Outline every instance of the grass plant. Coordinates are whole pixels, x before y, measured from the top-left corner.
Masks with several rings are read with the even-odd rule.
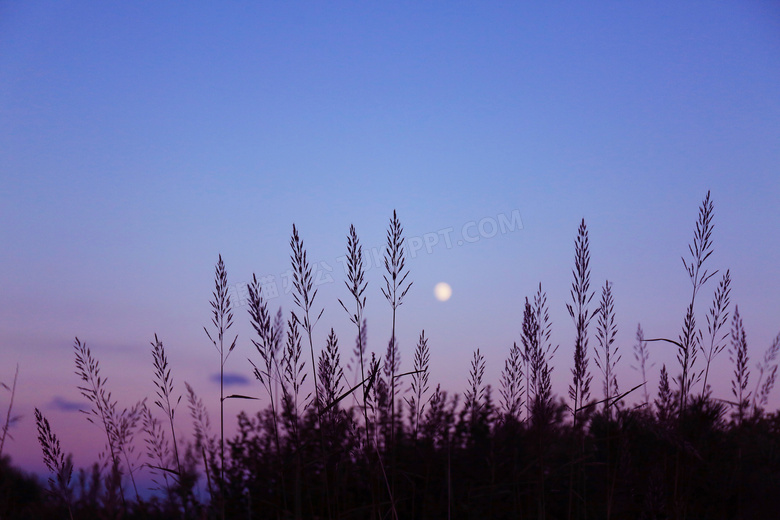
[[[73,469],[72,457],[65,455],[61,449],[59,439],[52,430],[48,420],[43,415],[38,408],[35,408],[35,417],[38,435],[38,440],[43,452],[43,460],[48,469],[53,473],[55,477],[49,477],[49,491],[65,505],[68,511],[69,518],[73,520],[72,505],[72,492],[70,485]]]
[[[20,416],[12,414],[13,410],[14,399],[16,394],[16,390],[19,371],[19,366],[17,363],[13,381],[10,387],[7,384],[0,382],[0,387],[1,387],[10,393],[9,403],[6,410],[6,415],[4,420],[0,429],[0,458],[1,460],[5,444],[7,438],[11,438],[9,431],[12,426],[20,420]]]
[[[117,418],[117,402],[107,388],[107,379],[100,374],[99,361],[92,355],[91,350],[76,337],[74,345],[76,372],[84,386],[78,386],[82,396],[88,400],[91,405],[90,410],[82,410],[87,416],[87,420],[92,423],[101,426],[106,436],[108,474],[106,478],[106,487],[109,494],[109,502],[114,508],[116,502],[121,501],[124,505],[125,499],[124,489],[122,481],[122,468],[120,448],[121,441]]]
[[[590,387],[592,379],[588,366],[588,327],[595,313],[587,309],[595,293],[590,290],[590,257],[588,231],[583,217],[578,228],[575,244],[575,266],[572,271],[573,279],[570,290],[571,302],[566,304],[567,311],[575,324],[574,365],[571,370],[572,380],[568,390],[569,398],[572,402],[571,409],[573,426],[576,431],[583,426],[580,416],[590,397]],[[580,462],[572,464],[570,471],[568,518],[578,518],[582,516],[586,499],[584,476]],[[580,460],[585,458],[584,436],[580,435],[577,443],[577,453]]]
[[[253,282],[248,285],[250,322],[258,338],[251,340],[263,362],[260,366],[249,360],[256,378],[264,387],[269,397],[273,427],[273,434],[276,445],[277,461],[280,469],[282,465],[282,455],[279,431],[279,416],[277,406],[277,397],[275,391],[282,380],[279,357],[281,344],[280,337],[282,333],[280,329],[281,311],[272,322],[268,308],[261,291],[261,287],[255,275],[253,275]],[[284,477],[284,473],[280,471],[281,479],[281,487],[280,492],[284,502],[283,506],[286,510],[286,499]],[[282,357],[285,351],[281,351]],[[284,364],[283,358],[280,364]]]
[[[733,403],[736,409],[736,416],[738,425],[744,421],[749,405],[751,394],[747,389],[750,375],[748,347],[745,331],[738,307],[735,307],[731,329],[731,346],[729,350],[730,359],[734,366],[733,377],[731,383],[731,391],[736,401]]]
[[[414,373],[412,374],[411,387],[412,395],[406,401],[409,408],[409,419],[413,438],[416,442],[419,432],[421,420],[425,412],[425,408],[430,397],[425,398],[429,390],[429,372],[430,354],[428,344],[428,340],[425,336],[425,331],[423,330],[420,335],[415,351],[414,358]]]
[[[647,370],[653,366],[653,363],[648,366],[650,355],[647,343],[644,337],[644,332],[640,324],[637,325],[636,340],[633,349],[636,366],[632,365],[633,369],[640,373],[643,384],[643,388],[644,402],[645,406],[649,406],[650,400],[647,382]]]
[[[180,452],[174,421],[177,408],[183,396],[174,397],[174,383],[170,367],[163,343],[155,334],[152,344],[153,367],[155,371],[153,380],[155,385],[157,399],[153,402],[163,413],[168,424],[171,437],[173,452],[172,463],[176,466],[172,468],[163,466],[161,470],[174,475],[176,484],[175,490],[182,506],[184,517],[187,517],[188,502],[191,491],[189,487],[189,477],[183,463],[183,456]]]
[[[716,289],[712,304],[707,315],[707,326],[710,342],[706,349],[703,344],[701,349],[706,361],[706,365],[704,371],[704,378],[702,386],[702,396],[710,391],[708,384],[709,370],[713,360],[719,354],[725,349],[728,336],[728,331],[721,332],[728,321],[729,316],[730,292],[730,272],[728,269],[723,275],[721,281]]]
[[[519,422],[521,419],[524,393],[523,386],[523,365],[522,352],[515,341],[510,349],[509,355],[505,361],[504,369],[501,371],[500,390],[502,412],[505,420]]]
[[[187,388],[188,403],[193,424],[195,437],[195,452],[201,455],[204,471],[206,477],[209,496],[212,500],[215,497],[212,482],[216,467],[217,453],[216,440],[211,431],[211,427],[209,415],[203,400],[197,396],[194,389],[189,383],[185,382],[186,390]]]
[[[349,310],[342,300],[338,300],[342,308],[349,314],[350,320],[357,328],[356,345],[355,350],[360,380],[364,382],[366,378],[365,365],[366,335],[366,323],[363,317],[367,299],[365,293],[367,286],[363,261],[363,251],[355,227],[351,224],[347,240],[347,279],[345,283],[354,301],[355,308],[354,312]],[[365,383],[361,383],[362,395],[362,410],[364,418],[366,441],[366,446],[370,445],[369,431],[368,402],[369,396]]]
[[[400,354],[396,334],[397,312],[413,283],[407,280],[409,272],[406,268],[403,231],[403,227],[394,209],[387,233],[384,263],[386,272],[384,276],[385,286],[381,291],[392,308],[392,320],[391,335],[385,360],[385,364],[388,380],[389,389],[390,423],[390,438],[394,440],[395,426],[395,415],[396,377],[400,363]]]
[[[474,426],[479,418],[479,413],[482,407],[485,393],[485,389],[483,385],[483,380],[485,368],[485,357],[481,354],[480,349],[476,349],[473,354],[469,376],[467,389],[465,395],[465,407],[468,412],[471,425]]]
[[[590,400],[590,386],[592,379],[588,369],[588,326],[595,313],[589,311],[588,306],[594,296],[594,292],[590,291],[590,260],[589,243],[587,227],[583,218],[580,224],[575,242],[575,267],[572,272],[573,276],[570,293],[572,303],[567,303],[566,308],[575,325],[574,364],[572,371],[572,383],[569,387],[569,397],[572,401],[572,416],[576,427],[578,411]]]
[[[678,353],[677,357],[682,371],[678,379],[680,390],[680,413],[684,413],[691,388],[697,378],[694,370],[697,354],[702,341],[702,334],[696,325],[695,311],[694,307],[697,294],[701,288],[717,271],[710,272],[703,266],[714,250],[712,240],[714,207],[709,190],[700,207],[698,219],[696,223],[693,241],[689,246],[690,260],[686,261],[683,256],[682,260],[690,279],[692,286],[691,300],[687,308],[682,331],[678,339]]]
[[[237,345],[237,335],[228,343],[227,333],[233,324],[232,302],[228,293],[227,272],[221,255],[219,255],[218,262],[215,268],[214,290],[212,294],[212,299],[209,303],[212,309],[212,326],[214,327],[213,336],[205,326],[204,331],[220,356],[220,489],[224,495],[224,479],[225,451],[224,428],[224,404],[225,400],[224,391],[224,369],[226,361]],[[222,513],[224,519],[224,507]]]
[[[753,392],[753,412],[755,416],[760,415],[760,410],[767,405],[770,393],[775,386],[778,369],[778,364],[777,359],[780,352],[780,334],[778,334],[765,352],[761,361],[755,366],[758,370],[758,375],[755,388]]]
[[[173,501],[173,492],[169,478],[171,462],[170,451],[170,445],[162,425],[161,421],[154,416],[149,408],[145,406],[142,411],[142,427],[145,434],[146,453],[148,461],[147,466],[151,469],[152,481],[156,486],[153,490],[165,492],[165,497],[170,501]]]
[[[604,410],[607,417],[611,419],[611,412],[610,408],[612,399],[618,395],[619,391],[615,367],[622,357],[618,352],[618,346],[614,343],[618,331],[615,317],[613,296],[611,284],[607,281],[603,287],[597,322],[597,337],[599,349],[596,350],[595,363],[602,372],[604,379],[603,383],[604,401]]]

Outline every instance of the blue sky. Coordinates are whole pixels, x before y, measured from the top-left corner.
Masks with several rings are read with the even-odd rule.
[[[156,332],[165,343],[181,393],[185,379],[215,408],[217,357],[201,328],[208,323],[214,264],[222,253],[233,286],[260,276],[274,276],[282,293],[270,303],[289,312],[293,302],[280,283],[289,261],[289,238],[293,221],[324,276],[317,302],[326,310],[314,334],[320,346],[333,326],[347,355],[355,334],[337,299],[347,297],[341,262],[351,222],[366,248],[381,250],[389,218],[396,209],[409,237],[458,236],[466,226],[519,214],[523,227],[448,248],[442,241],[408,259],[414,285],[398,316],[403,363],[407,368],[421,328],[430,339],[433,380],[453,391],[462,390],[473,349],[486,353],[488,378],[495,388],[510,343],[519,339],[523,302],[541,283],[548,295],[556,345],[554,391],[564,397],[571,367],[573,327],[566,311],[577,226],[584,217],[590,229],[593,286],[598,292],[606,279],[614,283],[624,389],[639,381],[629,366],[637,322],[653,336],[677,337],[691,289],[680,259],[691,239],[698,206],[709,189],[715,202],[714,269],[732,269],[732,302],[739,304],[755,360],[780,330],[780,244],[780,9],[770,1],[629,4],[620,2],[522,3],[409,2],[390,5],[287,3],[91,4],[80,2],[0,3],[0,241],[0,381],[11,380],[16,363],[21,364],[17,408],[25,416],[8,451],[15,459],[38,468],[32,407],[42,407],[85,465],[95,456],[85,445],[98,431],[71,410],[80,400],[73,371],[72,339],[77,336],[94,349],[120,402],[127,406],[153,392],[150,342]],[[382,269],[369,269],[368,348],[382,354],[389,336],[390,310],[380,293]],[[227,366],[244,393],[262,393],[246,361],[252,354],[246,307],[236,308],[239,347]],[[730,368],[725,352],[717,361],[717,393],[728,399]],[[662,363],[674,366],[674,351],[654,344],[652,390]],[[442,280],[453,286],[453,297],[443,304],[433,299],[433,286]],[[715,284],[711,281],[697,307],[702,322]]]

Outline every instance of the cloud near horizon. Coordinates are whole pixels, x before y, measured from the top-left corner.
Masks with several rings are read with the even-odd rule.
[[[225,386],[246,386],[250,384],[250,380],[245,376],[241,374],[237,373],[224,373],[223,378],[223,382]],[[220,380],[220,373],[216,373],[211,375],[210,380],[215,383],[219,384]]]
[[[61,396],[55,396],[48,404],[48,408],[66,412],[76,412],[82,410],[88,410],[89,406],[85,403],[77,402],[68,400]]]

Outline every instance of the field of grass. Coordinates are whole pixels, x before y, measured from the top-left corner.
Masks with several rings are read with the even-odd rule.
[[[414,283],[406,264],[403,226],[394,212],[387,231],[382,293],[393,314],[385,355],[366,352],[366,282],[361,243],[354,227],[347,234],[347,289],[339,303],[355,328],[346,344],[331,330],[324,345],[313,342],[313,329],[325,327],[304,242],[295,226],[289,243],[296,309],[287,315],[272,312],[256,277],[249,285],[248,316],[234,315],[225,263],[219,256],[211,299],[212,321],[203,329],[214,347],[221,374],[236,345],[233,321],[248,318],[254,333],[252,371],[265,392],[268,406],[254,417],[241,412],[237,434],[225,437],[224,401],[256,398],[239,394],[199,395],[190,385],[180,386],[161,340],[155,335],[150,346],[156,395],[122,408],[101,374],[99,356],[78,338],[73,349],[80,393],[90,403],[85,417],[104,431],[105,448],[91,468],[76,468],[49,421],[37,408],[35,416],[43,459],[51,474],[45,484],[12,467],[2,450],[13,427],[15,382],[3,385],[7,402],[0,432],[0,518],[102,518],[258,519],[262,518],[393,519],[422,518],[531,518],[684,519],[774,518],[780,510],[780,414],[766,409],[777,378],[780,335],[764,349],[748,345],[739,309],[730,302],[731,273],[710,270],[714,206],[708,192],[700,207],[692,241],[682,261],[692,284],[690,300],[676,337],[648,338],[639,326],[632,352],[614,343],[617,330],[611,284],[591,287],[588,228],[583,220],[577,229],[568,312],[573,325],[574,359],[562,363],[571,376],[566,398],[552,393],[553,353],[547,298],[542,286],[525,300],[521,338],[508,350],[499,381],[486,382],[484,353],[474,351],[465,392],[455,395],[430,380],[428,339],[422,330],[414,352],[403,354],[414,359],[412,370],[401,373],[396,331],[403,324],[396,312]],[[669,343],[677,351],[677,365],[663,366],[659,382],[645,379],[651,362],[649,343]],[[730,400],[714,398],[709,371],[716,360],[733,364]],[[633,388],[621,387],[615,366],[629,360],[645,382]],[[188,413],[193,427],[191,437],[176,429],[175,416]],[[156,489],[151,498],[139,487],[141,478],[151,475]],[[220,418],[209,418],[205,402],[220,403]]]

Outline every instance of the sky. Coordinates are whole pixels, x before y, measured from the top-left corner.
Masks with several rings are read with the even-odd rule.
[[[464,389],[473,350],[486,356],[485,382],[497,389],[504,360],[520,334],[524,301],[541,286],[547,295],[555,345],[553,391],[563,398],[571,378],[574,326],[567,313],[577,227],[583,218],[589,229],[592,285],[597,294],[608,279],[613,285],[621,357],[617,379],[624,390],[641,382],[631,353],[639,322],[649,337],[678,337],[692,289],[680,257],[687,254],[700,202],[710,190],[715,207],[711,270],[731,271],[733,304],[740,306],[753,365],[780,331],[780,140],[780,10],[774,2],[740,2],[396,2],[174,3],[0,2],[0,380],[10,385],[17,363],[20,369],[14,411],[22,417],[4,451],[24,467],[43,472],[32,409],[41,408],[78,467],[92,464],[101,448],[101,433],[83,417],[72,348],[76,336],[90,347],[122,408],[154,394],[151,343],[156,333],[166,347],[178,394],[189,381],[218,420],[218,355],[206,336],[217,258],[224,258],[234,303],[237,348],[226,363],[231,392],[263,396],[247,360],[256,359],[242,287],[256,275],[269,284],[268,304],[288,316],[294,305],[289,283],[289,240],[294,222],[316,269],[317,307],[325,310],[314,330],[315,347],[320,350],[333,327],[347,363],[356,332],[337,299],[346,299],[344,256],[349,225],[355,225],[367,258],[368,350],[383,354],[390,336],[391,308],[381,293],[385,234],[394,209],[404,227],[411,289],[397,316],[403,370],[411,369],[414,346],[423,328],[430,342],[432,383],[455,393]],[[679,371],[671,346],[652,343],[648,385],[654,394],[662,363],[674,377]],[[726,351],[716,359],[711,377],[716,397],[729,399],[731,368]],[[239,411],[257,412],[265,401],[226,404],[229,428]],[[702,324],[718,277],[704,287],[695,308]],[[439,281],[451,285],[452,298],[440,303],[432,291]],[[601,375],[591,360],[594,394],[601,393]],[[190,428],[183,405],[176,426]],[[10,393],[0,391],[0,405],[5,411]],[[770,402],[780,407],[780,388]]]

